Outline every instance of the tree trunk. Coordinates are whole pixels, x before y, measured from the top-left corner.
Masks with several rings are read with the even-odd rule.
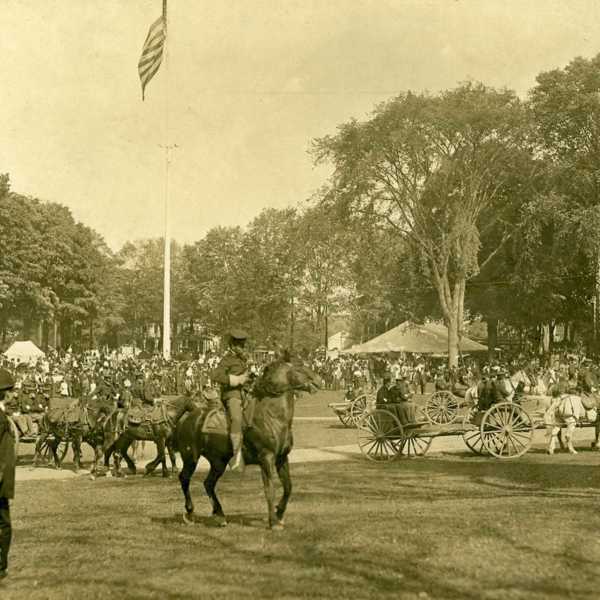
[[[328,331],[328,306],[329,305],[325,304],[324,311],[324,318],[325,340],[325,349],[327,353],[328,347],[328,336],[329,338]]]
[[[486,320],[487,328],[487,333],[488,355],[490,362],[494,360],[496,352],[495,349],[498,343],[498,319],[494,318],[489,318]]]
[[[459,342],[458,319],[455,317],[450,319],[447,324],[448,330],[448,367],[458,367],[459,351]]]
[[[457,276],[452,285],[450,283],[447,270],[447,264],[443,271],[440,270],[435,262],[431,261],[430,264],[445,324],[448,329],[448,367],[454,367],[458,366],[460,343],[463,332],[464,304],[464,297],[466,285],[466,277]]]
[[[290,317],[291,321],[290,326],[290,350],[293,350],[294,346],[295,323],[295,308],[294,297],[292,294],[291,301],[291,313]]]

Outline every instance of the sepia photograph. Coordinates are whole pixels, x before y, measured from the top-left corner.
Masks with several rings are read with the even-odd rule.
[[[0,600],[568,600],[592,600],[600,595],[600,345],[600,2],[584,0],[0,0]]]

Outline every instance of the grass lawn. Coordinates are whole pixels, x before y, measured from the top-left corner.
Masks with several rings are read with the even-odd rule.
[[[4,599],[213,598],[296,598],[327,599],[396,598],[533,599],[598,598],[600,586],[600,510],[600,457],[590,452],[574,457],[531,454],[511,463],[460,455],[374,464],[363,460],[293,465],[294,492],[284,533],[266,531],[265,507],[258,469],[250,467],[243,476],[227,473],[218,488],[231,522],[226,529],[211,528],[201,483],[203,472],[192,481],[198,516],[196,525],[181,523],[182,499],[177,481],[136,477],[118,481],[112,479],[21,482],[13,505],[14,537],[10,579],[0,586],[0,598]]]

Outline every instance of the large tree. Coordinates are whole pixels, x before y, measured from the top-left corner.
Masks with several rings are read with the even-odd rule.
[[[357,218],[376,219],[410,244],[426,263],[431,280],[436,289],[442,315],[449,331],[449,364],[457,364],[463,326],[466,283],[491,259],[511,236],[512,228],[506,227],[496,247],[486,256],[480,256],[481,236],[499,224],[506,199],[503,186],[524,150],[525,117],[521,104],[513,92],[469,83],[436,96],[407,92],[377,107],[371,119],[365,122],[351,121],[340,126],[337,134],[316,140],[314,147],[316,162],[332,162],[334,169],[324,202],[334,205]]]
[[[532,112],[540,153],[553,165],[550,173],[553,190],[553,203],[562,207],[558,214],[563,215],[564,227],[556,222],[552,224],[555,230],[563,229],[569,233],[570,247],[577,251],[578,270],[570,276],[576,288],[572,290],[578,299],[579,317],[584,316],[584,304],[588,301],[587,317],[591,316],[590,301],[594,294],[590,283],[596,280],[596,320],[600,315],[600,69],[600,54],[591,59],[576,58],[564,68],[541,73],[537,78],[537,84],[530,93],[529,106]],[[600,343],[598,334],[595,343]]]

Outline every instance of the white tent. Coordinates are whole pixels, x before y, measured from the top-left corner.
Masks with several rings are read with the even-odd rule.
[[[8,348],[4,354],[10,360],[14,359],[16,362],[23,363],[23,362],[28,363],[34,362],[39,358],[45,357],[45,353],[41,350],[31,341],[16,341]]]
[[[380,335],[366,342],[354,346],[343,352],[350,354],[397,352],[446,355],[448,350],[448,331],[446,327],[440,324],[430,323],[419,325],[414,324],[407,321]],[[460,345],[461,352],[474,352],[487,351],[487,347],[463,336]]]

